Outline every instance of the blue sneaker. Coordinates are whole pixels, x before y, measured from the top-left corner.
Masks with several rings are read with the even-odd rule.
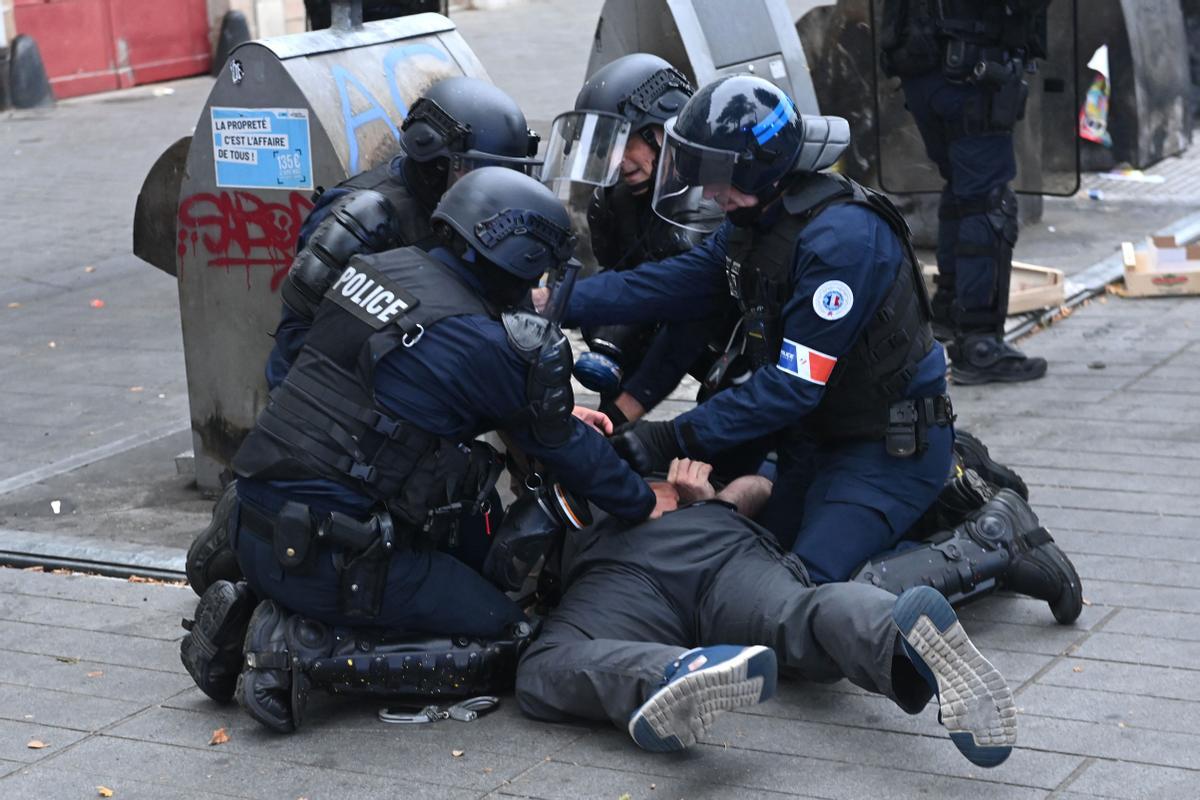
[[[680,751],[693,744],[708,728],[719,712],[759,703],[771,698],[776,690],[777,669],[776,657],[772,649],[762,646],[741,646],[721,645],[690,650],[668,666],[665,675],[666,683],[635,712],[628,725],[629,734],[641,748],[654,752]]]
[[[1001,673],[980,654],[968,637],[947,600],[932,587],[922,586],[907,590],[898,597],[892,613],[893,619],[903,639],[905,654],[937,694],[939,701],[939,722],[948,729],[952,741],[968,760],[981,767],[994,767],[1006,760],[1016,742],[1017,719],[1012,693]]]
[[[581,354],[576,360],[573,371],[574,377],[585,387],[603,395],[616,394],[620,387],[623,374],[620,366],[611,357],[590,351]]]

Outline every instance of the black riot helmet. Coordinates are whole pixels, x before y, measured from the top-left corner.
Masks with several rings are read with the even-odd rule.
[[[640,135],[657,153],[659,145],[652,126],[660,126],[677,114],[694,92],[684,75],[660,57],[645,53],[634,53],[620,58],[602,67],[588,79],[577,96],[574,110],[558,116],[553,122],[542,174],[542,181],[549,184],[564,181],[573,181],[610,187],[617,182],[620,161],[630,135]]]
[[[464,176],[448,189],[432,216],[435,226],[440,223],[452,230],[459,242],[465,246],[464,261],[476,264],[481,259],[505,272],[527,288],[545,273],[559,271],[572,257],[576,243],[567,210],[549,189],[530,177],[514,170],[495,167],[483,167]]]
[[[697,197],[706,193],[717,198],[726,186],[758,197],[762,206],[771,201],[783,190],[783,179],[790,173],[819,171],[832,165],[849,144],[849,125],[843,118],[814,116],[802,118],[790,97],[773,83],[759,77],[740,75],[722,78],[701,88],[673,120],[668,121],[653,203],[655,211],[667,221],[694,230],[711,230],[713,226],[694,216]]]
[[[532,175],[541,164],[535,159],[540,139],[527,125],[525,116],[515,101],[503,91],[487,81],[465,77],[451,77],[432,85],[414,104],[402,124],[402,144],[407,156],[406,162],[416,166],[411,175],[417,178],[419,190],[433,201],[461,176],[478,167],[492,165],[508,167]]]

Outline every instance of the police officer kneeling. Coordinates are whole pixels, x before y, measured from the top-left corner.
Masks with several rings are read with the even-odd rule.
[[[761,521],[802,558],[816,584],[848,580],[864,562],[894,547],[938,496],[952,463],[953,415],[946,391],[944,350],[931,333],[929,303],[904,219],[886,198],[836,174],[821,172],[835,162],[850,141],[847,122],[833,117],[801,117],[786,94],[765,79],[733,75],[701,88],[667,126],[654,200],[655,212],[682,225],[693,225],[697,194],[717,199],[727,219],[708,239],[682,255],[624,272],[607,272],[580,282],[570,300],[567,321],[582,324],[638,322],[647,319],[691,319],[710,314],[732,293],[742,312],[741,337],[731,348],[755,366],[752,376],[670,421],[637,422],[618,432],[613,442],[640,472],[665,471],[672,457],[708,458],[759,439],[778,450],[780,471]],[[987,532],[978,548],[992,555],[989,574],[960,589],[941,581],[947,594],[972,591],[999,578],[1010,588],[1047,599],[1064,622],[1078,615],[1079,581],[1063,558],[1038,561],[1038,581],[1013,583],[1017,558],[1052,544],[1019,494],[1010,493],[988,506]],[[872,572],[919,583],[923,572],[970,571],[977,549],[962,550],[970,560],[939,558],[922,568],[908,560]]]
[[[598,433],[572,416],[570,348],[555,324],[533,313],[513,310],[543,274],[561,269],[574,251],[567,212],[548,189],[517,171],[490,167],[470,172],[448,191],[432,217],[444,244],[428,253],[409,247],[353,259],[328,289],[294,365],[234,458],[238,496],[230,537],[249,586],[219,580],[204,594],[181,656],[203,691],[221,701],[235,694],[251,716],[276,731],[289,732],[299,723],[309,686],[418,693],[494,688],[515,665],[515,651],[529,631],[521,609],[474,569],[500,511],[487,503],[503,462],[475,436],[502,427],[518,447],[547,466],[562,484],[622,518],[644,519],[656,505],[654,495]],[[397,638],[416,634],[459,635],[432,660]],[[264,599],[250,617],[251,593]]]

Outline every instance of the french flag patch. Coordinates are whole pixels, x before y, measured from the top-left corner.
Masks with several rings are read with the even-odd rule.
[[[837,362],[836,358],[812,349],[791,340],[784,339],[781,348],[777,368],[789,374],[822,386],[826,384]]]

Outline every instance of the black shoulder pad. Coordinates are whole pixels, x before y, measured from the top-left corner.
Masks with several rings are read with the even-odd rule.
[[[527,361],[533,361],[546,338],[547,333],[553,326],[549,320],[529,311],[510,311],[502,314],[501,319],[510,345]]]
[[[841,197],[851,197],[854,193],[852,186],[848,180],[838,175],[827,173],[814,173],[803,177],[783,198],[784,207],[790,214],[803,215]]]

